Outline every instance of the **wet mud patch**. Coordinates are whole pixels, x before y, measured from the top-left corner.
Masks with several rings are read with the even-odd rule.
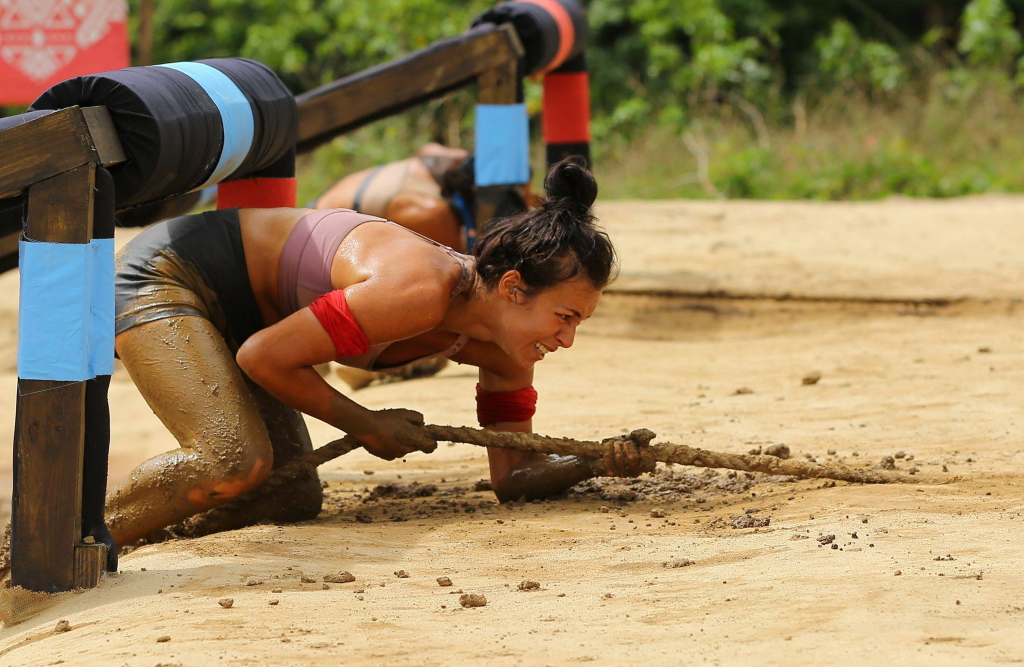
[[[394,522],[491,512],[499,506],[492,493],[485,491],[479,481],[474,487],[454,485],[442,489],[443,485],[418,483],[385,482],[372,487],[365,487],[357,491],[342,487],[330,487],[325,490],[324,504],[326,510],[334,514],[346,516],[359,523]]]
[[[701,503],[715,497],[747,494],[758,485],[773,484],[789,484],[796,481],[796,477],[707,469],[700,472],[686,472],[668,467],[663,467],[648,475],[635,479],[612,478],[596,478],[582,482],[571,489],[570,494],[582,497],[591,497],[606,501],[630,502],[635,501],[670,503],[691,500]]]

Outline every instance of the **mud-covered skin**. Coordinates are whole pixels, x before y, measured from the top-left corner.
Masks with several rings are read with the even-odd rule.
[[[183,523],[171,528],[171,532],[177,535],[196,537],[222,531],[237,529],[263,522],[293,522],[314,519],[322,509],[323,491],[316,470],[310,470],[308,474],[296,480],[287,487],[254,500],[242,499],[232,501],[186,519]],[[273,452],[273,469],[286,465],[296,456],[312,450],[312,443],[301,414],[278,401],[253,382],[246,379],[269,435]]]
[[[146,401],[182,447],[143,462],[110,496],[107,506],[107,521],[113,537],[120,544],[132,542],[193,515],[240,496],[262,482],[274,464],[280,465],[299,453],[311,450],[311,443],[300,416],[245,379],[222,333],[209,321],[200,317],[184,316],[150,322],[121,333],[116,340],[120,357]],[[320,511],[320,485],[314,477],[305,490],[269,504],[276,511],[308,518]],[[273,519],[276,512],[257,507],[237,518],[236,523]]]

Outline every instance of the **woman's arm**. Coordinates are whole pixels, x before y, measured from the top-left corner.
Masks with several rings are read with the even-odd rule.
[[[349,399],[329,385],[313,367],[338,357],[335,343],[310,309],[304,308],[281,321],[254,334],[239,349],[236,359],[243,371],[275,397],[290,406],[357,437],[371,453],[389,461],[415,450],[432,451],[437,445],[414,426],[422,424],[422,414],[406,410],[371,411]],[[410,296],[397,285],[373,285],[366,281],[346,290],[352,310],[369,341],[395,340],[413,336],[434,326],[429,318],[434,310],[422,292],[412,295],[422,306],[415,309],[406,308],[403,299]],[[389,313],[410,311],[420,314],[400,318],[390,317]]]
[[[640,454],[630,443],[617,443],[602,461],[592,461],[571,456],[559,456],[497,448],[488,448],[492,487],[500,503],[524,498],[528,500],[541,499],[557,495],[582,481],[598,476],[636,476],[643,472]],[[479,366],[479,388],[484,392],[513,392],[532,386],[534,369],[520,369],[495,345],[472,340],[453,360]],[[532,432],[532,418],[522,421],[504,421],[483,425],[488,430],[506,432]]]

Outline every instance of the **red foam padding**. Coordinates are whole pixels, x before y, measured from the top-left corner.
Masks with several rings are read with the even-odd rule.
[[[545,76],[542,119],[545,144],[567,143],[583,143],[591,141],[589,78],[586,72],[549,74]]]
[[[236,207],[249,208],[295,207],[297,200],[297,180],[293,178],[252,178],[222,183],[218,185],[217,200],[217,209],[223,209]]]

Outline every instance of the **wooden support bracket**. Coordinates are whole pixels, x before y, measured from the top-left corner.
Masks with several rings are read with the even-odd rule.
[[[74,546],[74,565],[73,584],[74,588],[93,588],[97,586],[106,566],[107,548],[106,544],[92,543],[79,543]]]

